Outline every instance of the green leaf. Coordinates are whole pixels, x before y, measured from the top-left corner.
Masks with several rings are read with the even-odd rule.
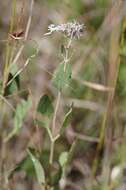
[[[60,171],[60,176],[59,180],[62,178],[64,178],[66,165],[68,160],[68,152],[62,152],[59,157]]]
[[[9,73],[8,82],[11,80],[13,81],[7,86],[6,86],[4,95],[6,96],[12,94],[14,92],[18,91],[18,90],[20,87],[20,82],[19,75],[14,78],[14,80],[12,80],[14,75],[11,73]]]
[[[31,106],[32,104],[31,98],[29,97],[27,101],[23,100],[17,105],[16,112],[14,118],[14,128],[17,130],[19,130],[21,127],[24,119],[26,115],[26,114]]]
[[[35,173],[33,164],[30,158],[29,157],[28,155],[27,157],[26,157],[17,164],[16,165],[8,174],[8,179],[11,179],[15,173],[16,172],[21,171],[25,171],[26,172],[28,176],[35,176]]]
[[[63,123],[60,130],[60,134],[62,135],[63,134],[65,129],[68,125],[72,112],[73,108],[73,106],[72,104],[69,110],[66,114],[64,118]]]
[[[71,70],[71,66],[70,64],[66,64],[66,69],[64,70],[65,65],[64,64],[63,62],[62,64],[60,64],[54,73],[54,76],[52,80],[54,86],[59,90],[61,90],[67,86],[68,86],[71,80],[72,71]]]
[[[25,171],[27,175],[28,176],[33,177],[37,176],[36,175],[33,163],[30,157],[28,156],[30,155],[26,155],[20,162],[16,163],[15,167],[12,168],[12,170],[8,171],[8,179],[11,179],[15,173],[21,171]],[[40,151],[39,153],[36,149],[30,147],[29,149],[32,154],[36,157],[40,155]],[[42,154],[43,156],[43,153]]]
[[[62,168],[64,167],[67,162],[68,156],[68,152],[63,152],[60,154],[59,161],[59,162]]]
[[[40,162],[30,151],[29,149],[28,152],[28,153],[33,163],[35,169],[37,180],[39,184],[40,185],[44,185],[45,183],[45,173],[43,168]]]
[[[53,113],[54,109],[52,103],[52,102],[48,96],[49,95],[45,95],[41,97],[38,104],[37,109],[38,112],[42,114],[41,117],[42,115],[42,119],[37,119],[36,117],[35,123],[36,123],[40,126],[45,128],[46,129],[48,134],[50,138],[51,139],[52,139],[52,135],[49,127],[50,121],[50,117]]]
[[[18,104],[15,112],[14,119],[14,126],[13,130],[9,133],[5,140],[6,141],[7,141],[19,132],[20,128],[22,127],[23,121],[25,118],[28,111],[32,104],[31,98],[29,97],[27,101],[23,100]]]
[[[13,80],[14,75],[18,72],[18,68],[16,64],[12,64],[11,66],[10,64],[10,70],[9,68],[10,72],[8,78],[7,84],[11,79],[13,81],[8,85],[6,86],[4,95],[6,96],[11,94],[16,91],[20,88],[20,79],[18,74]]]
[[[41,97],[38,104],[37,111],[44,115],[50,116],[53,112],[54,108],[53,110],[53,106],[52,103],[49,97],[47,96],[49,95],[45,95]]]

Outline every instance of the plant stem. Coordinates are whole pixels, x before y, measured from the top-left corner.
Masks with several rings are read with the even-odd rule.
[[[54,138],[56,125],[56,118],[58,110],[61,97],[61,93],[59,90],[58,95],[56,105],[53,118],[52,125],[52,133],[53,139],[51,139],[51,143],[50,154],[49,163],[52,164],[53,162],[54,150],[55,142]]]
[[[55,139],[55,135],[56,123],[56,119],[59,106],[61,98],[61,91],[59,91],[58,94],[56,105],[53,118],[52,125],[52,135],[53,139],[50,139],[51,141],[50,155],[49,160],[49,162],[52,166],[54,154],[55,141],[58,139]],[[68,42],[66,49],[66,54],[64,58],[64,72],[66,71],[67,63],[68,63],[69,49],[72,42],[72,35],[70,39]]]
[[[51,140],[50,155],[49,162],[51,166],[53,162],[54,149],[54,141]]]
[[[52,125],[52,134],[54,137],[55,133],[56,123],[56,118],[58,110],[61,97],[61,92],[59,90],[58,95],[55,109],[54,114]]]

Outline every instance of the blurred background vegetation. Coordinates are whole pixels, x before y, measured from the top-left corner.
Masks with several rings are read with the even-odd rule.
[[[111,190],[116,189],[124,190],[125,186],[126,168],[126,100],[126,0],[21,0],[1,0],[0,5],[0,190],[39,190],[40,188],[35,174],[36,170],[32,162],[33,155],[37,158],[44,168],[47,183],[56,189],[71,190],[97,190],[106,189]],[[61,137],[57,140],[55,145],[53,166],[49,165],[50,140],[46,130],[43,126],[45,124],[35,123],[37,106],[41,97],[46,94],[50,99],[55,108],[58,90],[53,86],[52,79],[55,70],[62,61],[61,48],[63,44],[66,44],[67,38],[60,33],[55,33],[49,36],[43,36],[47,32],[49,24],[60,24],[69,22],[75,20],[86,25],[86,29],[80,39],[72,41],[70,52],[70,62],[72,69],[72,78],[69,84],[61,93],[61,99],[56,119],[56,129],[58,130],[62,122],[72,103],[73,103],[72,113],[69,119],[68,125]],[[58,161],[60,156],[64,151],[70,153],[70,161],[62,172]],[[45,117],[39,113],[37,117],[41,117],[42,122],[45,122]],[[46,119],[47,124],[51,126]],[[40,107],[40,112],[43,112]],[[50,104],[45,106],[51,106]],[[28,147],[30,152],[28,153]]]

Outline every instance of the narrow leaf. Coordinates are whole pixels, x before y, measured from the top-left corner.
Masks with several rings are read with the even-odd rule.
[[[33,163],[35,169],[37,180],[40,186],[41,185],[43,184],[44,186],[45,182],[45,175],[44,170],[40,162],[30,151],[29,149],[28,152],[28,153]]]

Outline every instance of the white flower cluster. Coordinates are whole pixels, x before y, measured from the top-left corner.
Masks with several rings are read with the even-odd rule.
[[[75,21],[73,22],[69,22],[65,24],[56,25],[52,24],[48,26],[48,30],[49,32],[44,35],[49,35],[53,33],[54,32],[60,32],[64,34],[68,37],[73,38],[80,38],[80,35],[81,37],[84,31],[85,27],[85,25],[83,24],[81,24]]]

